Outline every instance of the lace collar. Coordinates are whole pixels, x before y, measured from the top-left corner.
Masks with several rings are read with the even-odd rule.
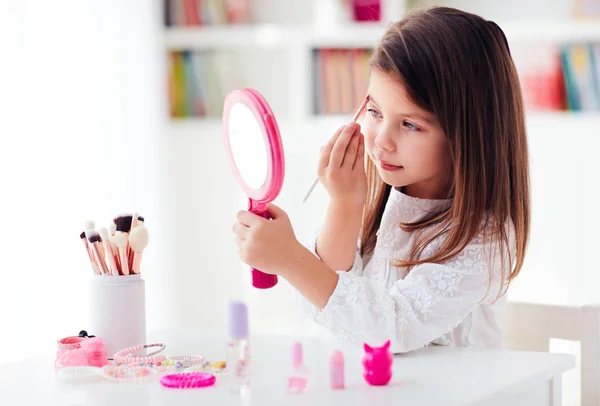
[[[382,222],[386,220],[391,221],[395,223],[417,221],[432,212],[436,212],[448,208],[454,199],[423,199],[409,196],[396,188],[392,188],[386,206]]]

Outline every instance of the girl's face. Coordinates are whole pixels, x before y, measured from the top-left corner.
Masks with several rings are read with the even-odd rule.
[[[386,74],[373,69],[371,73],[368,94],[370,99],[366,107],[366,115],[361,126],[365,139],[366,151],[377,167],[380,175],[387,184],[397,188],[404,187],[404,192],[413,197],[433,199],[442,197],[452,177],[452,170],[448,142],[440,126],[436,116],[418,107],[411,101],[403,85]]]

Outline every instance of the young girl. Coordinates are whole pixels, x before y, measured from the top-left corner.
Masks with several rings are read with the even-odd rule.
[[[234,228],[241,259],[249,265],[287,279],[302,295],[313,318],[331,330],[352,340],[377,345],[391,339],[393,352],[406,352],[431,344],[462,346],[502,347],[501,317],[506,289],[523,265],[530,224],[528,156],[524,114],[519,82],[504,33],[497,25],[478,16],[450,8],[435,8],[410,14],[387,30],[371,59],[367,110],[361,125],[351,123],[340,128],[321,151],[318,174],[330,197],[326,218],[316,241],[307,248],[298,242],[286,213],[272,204],[269,209],[275,220],[269,221],[248,212],[240,212]]]

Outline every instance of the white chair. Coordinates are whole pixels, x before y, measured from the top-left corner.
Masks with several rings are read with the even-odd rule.
[[[550,339],[561,339],[581,342],[581,380],[580,384],[581,398],[581,406],[600,406],[600,305],[572,306],[563,306],[515,302],[509,301],[505,322],[505,337],[507,346],[512,349],[534,351],[549,351]]]

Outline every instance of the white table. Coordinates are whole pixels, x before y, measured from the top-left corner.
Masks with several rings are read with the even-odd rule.
[[[179,390],[163,388],[157,381],[140,384],[118,384],[106,381],[82,384],[56,382],[53,367],[53,358],[37,359],[15,365],[8,365],[0,367],[0,399],[10,405],[93,405],[104,406],[137,405],[220,405],[344,405],[440,405],[447,406],[480,405],[497,405],[526,406],[549,405],[556,406],[561,404],[561,375],[575,365],[574,356],[561,354],[431,347],[395,357],[393,379],[386,387],[371,387],[362,378],[362,348],[333,342],[302,338],[306,364],[311,370],[310,391],[302,394],[286,394],[286,385],[290,363],[290,347],[295,338],[284,336],[252,336],[251,341],[251,352],[253,364],[252,387],[250,394],[245,396],[233,395],[225,391],[221,382],[210,388]],[[224,336],[215,332],[190,331],[149,333],[149,342],[163,341],[167,344],[166,355],[180,355],[184,353],[201,353],[213,362],[224,358]],[[344,351],[346,366],[346,390],[330,390],[328,386],[328,355],[330,350],[337,347]]]

